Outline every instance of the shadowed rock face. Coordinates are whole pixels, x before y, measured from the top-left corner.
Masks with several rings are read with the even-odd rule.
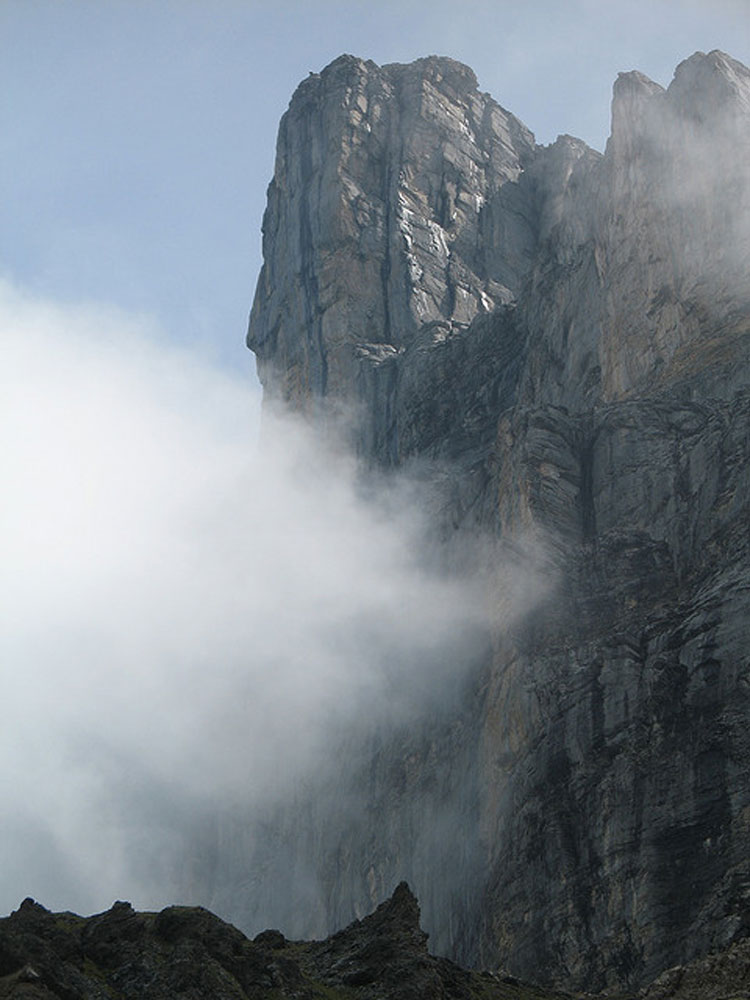
[[[169,907],[158,913],[138,913],[126,902],[116,902],[109,911],[86,918],[67,912],[54,914],[29,898],[0,924],[0,999],[17,1000],[172,1000],[177,997],[204,1000],[422,1000],[550,1000],[561,996],[502,974],[468,971],[443,958],[427,954],[427,935],[421,930],[419,905],[405,882],[374,913],[321,941],[290,942],[277,930],[265,930],[249,941],[242,933],[203,908]],[[642,995],[643,1000],[720,1000],[750,986],[750,947],[743,941],[725,952],[663,973]]]
[[[368,818],[342,814],[336,796],[316,798],[299,828],[282,812],[271,821],[285,831],[285,848],[316,876],[318,917],[325,927],[366,909],[396,878],[410,877],[424,902],[426,923],[438,947],[468,962],[501,963],[519,975],[579,987],[642,983],[662,969],[746,935],[750,886],[750,662],[750,70],[719,51],[686,59],[666,90],[636,72],[620,75],[614,89],[611,137],[603,157],[569,136],[539,148],[526,128],[477,89],[472,71],[444,58],[382,68],[345,56],[300,86],[280,127],[277,162],[264,223],[264,258],[248,334],[268,396],[305,411],[356,413],[355,441],[365,464],[386,469],[435,468],[437,533],[448,539],[479,532],[512,544],[541,539],[555,592],[515,628],[496,631],[491,652],[451,719],[427,719],[342,768],[335,787],[356,789]],[[413,763],[403,784],[391,779],[406,758]],[[259,871],[251,849],[240,863]]]
[[[177,997],[205,1000],[414,1000],[551,1000],[551,993],[497,976],[467,971],[447,960],[428,955],[417,902],[405,882],[374,913],[319,942],[290,942],[278,930],[266,930],[250,941],[238,930],[202,908],[170,907],[158,913],[137,913],[128,903],[118,902],[107,912],[86,918],[70,913],[52,913],[29,898],[11,916],[0,920],[0,997],[10,1000],[170,1000]]]

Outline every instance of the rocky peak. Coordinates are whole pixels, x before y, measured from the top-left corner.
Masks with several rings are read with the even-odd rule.
[[[280,126],[275,170],[264,220],[264,261],[251,316],[247,342],[257,354],[260,377],[269,392],[304,410],[314,398],[351,399],[357,369],[355,348],[365,343],[405,347],[425,323],[441,321],[464,328],[476,317],[516,298],[531,262],[535,240],[532,194],[518,183],[537,151],[532,133],[485,94],[479,93],[473,71],[450,59],[432,56],[408,65],[392,64],[382,68],[346,55],[300,85]]]
[[[13,916],[20,921],[25,922],[36,919],[43,919],[49,912],[47,909],[31,897],[26,897],[21,903],[16,911],[13,912]]]
[[[612,109],[612,134],[606,153],[607,189],[596,239],[606,274],[606,312],[600,351],[604,393],[608,399],[643,389],[650,376],[669,377],[677,358],[700,351],[708,326],[726,323],[748,301],[747,268],[750,257],[750,181],[746,163],[750,150],[750,71],[721,52],[697,53],[679,65],[667,91],[639,73],[621,74],[615,85]]]
[[[713,131],[731,121],[750,115],[750,70],[718,49],[709,53],[697,52],[677,66],[672,82],[666,90],[637,70],[619,74],[613,89],[611,136],[607,152],[616,157],[627,158],[632,152],[634,142],[645,137],[654,145],[679,141],[700,141],[701,131]],[[678,136],[680,120],[688,129],[688,135]]]
[[[383,903],[368,917],[362,923],[367,929],[385,933],[394,937],[405,937],[418,948],[426,952],[427,934],[422,931],[420,925],[420,909],[417,899],[406,881],[401,881],[390,898]]]
[[[406,882],[401,882],[390,898],[381,904],[373,913],[361,920],[357,920],[312,949],[312,967],[319,976],[327,969],[334,972],[336,984],[347,987],[383,982],[395,985],[413,980],[431,967],[427,952],[427,935],[421,930],[419,905]]]
[[[750,70],[741,63],[720,50],[713,50],[707,54],[698,51],[677,66],[669,91],[670,97],[691,117],[698,120],[705,115],[712,117],[720,116],[726,105],[735,103],[741,106],[745,113],[750,113]]]
[[[618,160],[632,159],[635,154],[648,123],[650,103],[664,93],[664,88],[639,71],[631,71],[624,73],[619,73],[614,85],[611,112],[611,135],[607,145],[607,153]]]
[[[383,72],[396,78],[406,76],[438,86],[447,93],[452,92],[451,97],[459,102],[464,96],[478,90],[478,82],[474,71],[466,65],[449,57],[430,55],[407,64],[393,63],[382,66]]]

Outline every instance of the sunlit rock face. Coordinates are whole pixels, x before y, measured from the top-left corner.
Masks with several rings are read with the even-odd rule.
[[[315,395],[348,397],[358,368],[356,348],[363,344],[377,345],[382,353],[403,348],[427,322],[441,321],[463,328],[478,315],[514,298],[532,260],[535,235],[529,200],[519,197],[517,181],[535,152],[532,133],[485,94],[479,94],[472,70],[449,59],[427,58],[410,65],[379,66],[345,55],[300,85],[281,124],[275,169],[264,222],[264,265],[255,296],[248,342],[257,355],[267,389],[303,409]]]
[[[471,963],[500,964],[526,978],[591,989],[643,983],[661,970],[747,934],[750,907],[750,71],[724,54],[712,51],[684,61],[666,90],[638,73],[621,74],[614,87],[611,137],[603,156],[568,136],[540,148],[524,126],[478,90],[471,70],[443,58],[383,68],[346,56],[300,85],[282,122],[264,226],[264,265],[248,334],[267,394],[305,412],[343,407],[355,415],[357,448],[366,465],[390,469],[434,469],[436,534],[449,541],[483,533],[521,552],[532,542],[548,585],[525,618],[494,628],[491,645],[450,710],[415,720],[408,731],[356,748],[329,787],[271,820],[283,840],[284,862],[241,825],[227,839],[236,853],[214,882],[217,902],[231,898],[227,885],[244,869],[259,900],[284,882],[294,923],[294,864],[320,932],[370,908],[404,877],[418,889],[433,946]],[[240,920],[253,921],[252,906],[235,895],[230,900]]]

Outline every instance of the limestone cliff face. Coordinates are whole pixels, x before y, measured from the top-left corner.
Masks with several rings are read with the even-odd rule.
[[[581,987],[642,983],[660,970],[747,934],[750,905],[750,70],[714,51],[685,60],[666,91],[638,73],[621,74],[614,88],[611,137],[603,157],[569,136],[539,148],[528,129],[477,89],[472,71],[444,58],[382,68],[345,56],[300,85],[281,124],[276,168],[264,223],[264,259],[248,333],[267,393],[302,411],[348,408],[358,415],[356,443],[365,462],[392,469],[432,460],[439,465],[443,535],[479,530],[505,540],[540,539],[557,588],[527,620],[492,636],[492,647],[449,717],[422,721],[387,744],[360,748],[343,782],[357,788],[363,808],[333,821],[337,798],[320,794],[307,804],[308,823],[278,815],[287,850],[328,887],[309,911],[331,926],[367,909],[404,876],[417,887],[435,944],[468,961],[500,962],[518,975]],[[267,872],[247,844],[236,864]]]
[[[248,343],[256,353],[268,390],[304,409],[316,396],[348,397],[358,369],[357,349],[366,343],[390,352],[405,346],[426,323],[442,320],[465,327],[479,312],[489,312],[515,294],[530,265],[534,243],[533,221],[516,195],[518,180],[535,148],[532,133],[485,94],[478,94],[473,71],[451,60],[430,58],[412,64],[381,67],[345,55],[300,85],[280,126],[276,166],[264,222],[264,261],[252,313]]]

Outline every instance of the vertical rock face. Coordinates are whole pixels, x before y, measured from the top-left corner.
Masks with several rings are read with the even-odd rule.
[[[333,796],[276,818],[289,852],[319,874],[316,919],[334,926],[367,909],[403,877],[417,887],[434,945],[470,962],[501,963],[518,975],[590,988],[642,983],[661,969],[746,935],[750,918],[750,218],[750,71],[720,52],[686,59],[666,91],[637,72],[621,75],[614,87],[611,137],[603,157],[570,136],[542,149],[524,126],[477,89],[472,71],[445,58],[383,68],[345,56],[300,86],[283,121],[264,225],[264,258],[248,334],[268,394],[304,411],[346,406],[358,415],[357,444],[366,462],[392,468],[433,459],[450,470],[443,534],[479,529],[505,540],[540,538],[557,587],[522,624],[498,634],[452,716],[422,720],[386,745],[363,747],[337,787],[357,787],[363,809],[331,822]],[[262,870],[249,845],[235,865]]]
[[[439,320],[457,328],[513,298],[529,267],[535,243],[530,207],[518,198],[515,183],[535,150],[532,134],[477,87],[473,71],[449,59],[427,58],[410,65],[377,66],[345,55],[300,85],[281,124],[275,172],[264,222],[264,262],[252,312],[248,342],[257,355],[266,390],[303,409],[317,396],[348,398],[358,367],[356,348],[368,343],[390,352],[405,347],[425,324]]]

